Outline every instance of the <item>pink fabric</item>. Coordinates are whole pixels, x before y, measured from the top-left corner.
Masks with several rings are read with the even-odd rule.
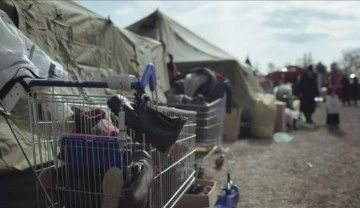
[[[100,130],[100,135],[103,136],[110,136],[117,135],[119,133],[119,129],[108,121],[109,120],[103,119],[98,123]]]

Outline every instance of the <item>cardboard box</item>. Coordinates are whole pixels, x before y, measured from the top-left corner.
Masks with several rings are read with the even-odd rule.
[[[276,115],[275,128],[275,132],[286,132],[286,113],[285,109],[286,107],[286,103],[278,101],[276,103]]]
[[[207,186],[211,186],[212,187],[208,194],[209,195],[200,195],[184,194],[175,207],[176,208],[199,208],[212,207],[216,204],[217,196],[216,181],[210,180],[200,179],[196,179],[195,182],[196,183]]]
[[[240,132],[240,127],[241,115],[242,109],[240,108],[232,108],[231,113],[232,114],[226,114],[225,117],[224,133],[223,138],[224,141],[235,141],[238,139]]]

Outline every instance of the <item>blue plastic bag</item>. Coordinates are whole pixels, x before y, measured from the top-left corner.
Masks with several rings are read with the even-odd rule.
[[[228,180],[222,185],[222,189],[220,193],[218,194],[218,198],[215,204],[214,208],[237,208],[240,198],[240,189],[235,185],[233,185],[231,180],[230,179],[230,175],[228,172]]]

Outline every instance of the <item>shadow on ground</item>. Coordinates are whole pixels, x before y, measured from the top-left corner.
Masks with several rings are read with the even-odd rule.
[[[251,145],[262,146],[269,146],[274,143],[273,139],[271,138],[264,139],[260,138],[254,138],[246,140],[249,142],[247,143]]]
[[[340,129],[336,129],[328,128],[328,132],[334,136],[337,137],[342,138],[346,136],[347,134],[346,132]]]

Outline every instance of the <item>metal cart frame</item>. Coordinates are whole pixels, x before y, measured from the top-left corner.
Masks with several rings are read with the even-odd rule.
[[[223,151],[222,147],[222,141],[224,129],[226,95],[225,96],[214,101],[210,103],[201,104],[183,103],[169,103],[168,106],[173,107],[180,109],[193,111],[197,112],[197,116],[196,121],[197,124],[196,129],[196,146],[201,148],[204,147],[212,147],[210,151],[203,158],[199,167],[202,167],[206,160],[217,151]]]
[[[125,127],[120,118],[118,138],[110,135],[104,136],[99,136],[88,133],[84,135],[76,135],[72,134],[74,127],[74,120],[69,118],[73,115],[70,108],[75,107],[85,110],[100,109],[107,115],[103,118],[110,120],[111,113],[106,105],[109,96],[101,96],[97,95],[54,93],[58,87],[74,87],[107,88],[108,84],[101,82],[78,82],[31,80],[29,84],[32,90],[29,97],[29,111],[32,134],[33,158],[32,165],[38,175],[37,192],[38,207],[59,207],[63,208],[74,207],[78,208],[85,207],[111,208],[102,206],[104,199],[117,199],[122,197],[122,192],[118,195],[106,195],[102,189],[102,178],[105,171],[115,166],[121,170],[121,174],[126,174],[126,169],[132,157],[128,154],[135,144],[128,142],[133,137],[131,129]],[[196,124],[196,112],[166,107],[155,106],[157,110],[171,117],[186,117],[187,120],[175,144],[167,152],[160,152],[151,147],[147,150],[152,158],[155,175],[149,197],[148,208],[166,208],[174,207],[176,203],[194,181],[195,138]],[[131,89],[139,87],[144,89],[148,80],[152,91],[156,90],[156,81],[150,79],[156,78],[153,65],[148,65],[142,80],[136,83],[131,82]],[[119,177],[109,182],[112,184],[124,184],[123,177]],[[45,93],[42,87],[49,89]],[[45,196],[51,200],[49,203]],[[71,140],[65,140],[70,136]],[[148,70],[153,72],[147,74]],[[83,124],[86,128],[87,123]]]

